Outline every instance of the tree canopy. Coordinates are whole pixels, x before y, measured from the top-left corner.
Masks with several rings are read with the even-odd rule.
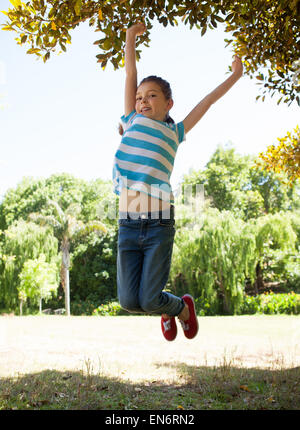
[[[185,178],[189,198],[200,183],[203,187],[204,203],[199,192],[201,207],[191,201],[176,201],[176,234],[172,268],[170,290],[177,294],[189,291],[194,295],[205,315],[212,315],[217,312],[238,313],[243,310],[245,290],[262,292],[267,285],[282,282],[284,288],[300,288],[299,258],[300,226],[299,195],[295,196],[298,187],[290,187],[279,182],[275,173],[251,168],[251,158],[236,153],[233,148],[225,149],[219,146],[204,169]],[[44,290],[46,284],[54,288],[54,275],[62,282],[62,261],[70,263],[71,309],[73,315],[90,314],[108,300],[115,300],[117,294],[116,273],[117,239],[118,232],[117,213],[112,217],[111,208],[117,207],[117,198],[113,191],[112,183],[98,179],[88,182],[68,174],[57,174],[45,179],[26,178],[14,189],[8,190],[0,204],[0,309],[17,309],[20,300],[28,298],[26,312],[36,305],[36,299],[46,299],[50,309],[63,308],[63,288],[60,284],[56,298]],[[91,226],[99,219],[106,225],[107,233],[99,236]],[[33,223],[33,219],[41,221],[43,226]],[[59,204],[49,205],[48,200],[54,200]],[[89,234],[83,236],[78,233],[85,231]],[[43,253],[45,257],[44,262],[39,258]],[[37,212],[35,217],[28,215]],[[75,234],[77,226],[80,230]]]
[[[212,206],[220,210],[229,210],[246,220],[260,216],[266,213],[273,213],[283,210],[289,210],[299,208],[299,188],[296,184],[290,187],[282,182],[282,177],[287,177],[271,170],[261,169],[254,161],[254,157],[246,155],[244,156],[237,153],[234,147],[223,148],[220,144],[203,170],[195,170],[184,176],[183,181],[183,186],[190,185],[195,188],[196,184],[203,184],[206,198],[210,200]]]
[[[21,273],[19,274],[20,284],[18,288],[19,296],[21,302],[20,307],[20,313],[22,316],[22,305],[24,301],[25,303],[28,297],[39,302],[40,310],[40,314],[42,311],[42,298],[46,301],[52,297],[52,293],[56,294],[59,285],[57,273],[57,268],[55,262],[47,263],[44,254],[41,254],[36,260],[27,260],[24,264]]]
[[[300,86],[298,65],[299,55],[299,30],[300,0],[245,0],[241,1],[225,0],[212,1],[170,0],[103,0],[99,1],[87,0],[32,0],[25,3],[20,0],[10,0],[14,8],[4,12],[9,20],[1,29],[18,32],[17,42],[22,45],[29,44],[28,54],[34,54],[46,61],[50,58],[50,53],[58,49],[66,51],[67,44],[71,43],[70,31],[86,20],[95,32],[101,32],[102,37],[95,41],[101,51],[96,58],[104,69],[109,60],[116,69],[124,64],[125,29],[137,20],[142,20],[146,23],[148,31],[142,36],[138,38],[137,45],[143,44],[149,46],[151,29],[155,20],[164,25],[178,25],[178,19],[188,26],[199,28],[202,37],[207,30],[216,28],[223,24],[230,37],[224,41],[233,47],[234,52],[243,58],[245,74],[257,78],[262,90],[260,97],[264,100],[266,93],[281,95],[281,100],[290,104],[295,100],[300,106],[300,100],[297,94]],[[138,59],[141,53],[138,49],[137,53]]]
[[[288,132],[283,138],[278,138],[279,143],[277,146],[273,145],[268,146],[266,152],[259,154],[259,158],[256,162],[257,166],[273,172],[280,173],[282,172],[286,174],[288,178],[287,182],[291,186],[300,179],[300,130],[298,125],[292,132]]]

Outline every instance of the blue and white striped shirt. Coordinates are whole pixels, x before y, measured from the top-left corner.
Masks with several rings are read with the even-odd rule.
[[[122,115],[121,119],[124,132],[121,142],[115,155],[113,170],[113,174],[114,192],[119,195],[123,187],[133,190],[139,191],[174,204],[174,198],[170,182],[171,175],[177,150],[180,143],[185,140],[185,136],[183,122],[172,124],[151,119],[133,111],[126,117]]]

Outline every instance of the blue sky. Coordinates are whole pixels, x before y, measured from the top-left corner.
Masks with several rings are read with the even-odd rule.
[[[0,30],[0,198],[9,187],[14,187],[25,177],[47,177],[54,173],[66,172],[87,180],[99,178],[111,179],[112,163],[120,138],[117,128],[119,119],[123,112],[124,69],[114,71],[111,65],[102,70],[95,57],[101,51],[92,43],[100,37],[86,22],[72,32],[72,45],[68,45],[68,51],[60,55],[52,54],[50,60],[45,64],[34,56],[26,54],[26,49],[16,44],[14,33]],[[277,98],[266,97],[265,103],[254,101],[259,92],[255,81],[244,75],[233,88],[207,112],[203,118],[187,136],[187,140],[178,149],[171,181],[174,189],[190,168],[198,169],[203,168],[218,145],[231,143],[240,154],[258,154],[269,145],[277,143],[277,137],[282,137],[299,123],[299,109],[297,105],[276,104]],[[225,48],[224,37],[228,37],[221,27],[207,33],[202,38],[198,29],[190,30],[189,26],[165,27],[156,24],[152,30],[150,47],[142,49],[142,58],[138,65],[139,80],[151,74],[162,76],[171,83],[175,103],[170,115],[177,121],[181,121],[200,100],[228,77],[227,70],[232,61],[232,52],[230,47]],[[9,0],[1,0],[1,10],[7,10],[10,5]],[[0,14],[0,24],[5,22],[5,15]]]

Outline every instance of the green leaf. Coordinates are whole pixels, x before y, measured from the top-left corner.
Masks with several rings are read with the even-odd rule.
[[[61,49],[65,52],[66,52],[66,48],[65,45],[64,45],[60,42],[59,41]]]
[[[224,19],[216,15],[213,17],[218,21],[222,23],[224,22]]]
[[[78,15],[78,17],[81,13],[82,4],[82,0],[76,0],[75,6],[74,7],[76,15]]]
[[[105,50],[109,50],[111,47],[111,41],[108,39],[102,44],[102,48]]]
[[[217,28],[217,23],[215,21],[216,16],[212,15],[211,16],[211,23],[213,26],[213,27]]]
[[[286,77],[285,76],[284,73],[280,72],[282,71],[277,70],[277,75],[281,77],[282,78]]]
[[[40,52],[40,49],[36,48],[32,48],[28,50],[27,53],[28,54],[36,54]]]
[[[230,21],[234,16],[235,14],[234,13],[230,13],[228,16],[227,14],[226,21]]]

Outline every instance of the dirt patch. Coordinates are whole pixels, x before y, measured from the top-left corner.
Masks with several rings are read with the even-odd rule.
[[[199,317],[199,335],[193,340],[189,340],[184,337],[179,324],[177,339],[172,342],[165,341],[160,330],[160,318],[144,316],[112,317],[69,317],[61,316],[23,317],[1,316],[0,321],[0,377],[38,372],[45,369],[68,370],[79,370],[95,374],[101,373],[127,380],[152,382],[158,380],[170,382],[180,379],[180,365],[203,366],[223,366],[228,364],[241,368],[287,368],[300,366],[300,318],[295,316],[256,316],[224,317]]]

